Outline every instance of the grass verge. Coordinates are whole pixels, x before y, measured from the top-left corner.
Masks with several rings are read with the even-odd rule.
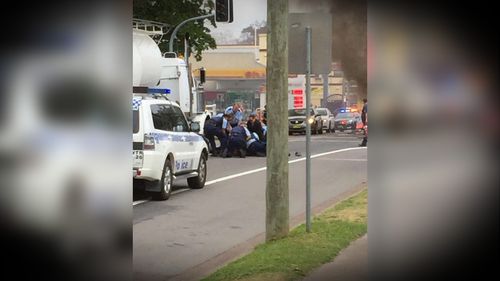
[[[238,280],[248,281],[267,280],[277,281],[300,280],[314,269],[325,263],[332,261],[335,256],[352,242],[366,233],[367,229],[367,190],[365,189],[356,195],[343,201],[313,218],[311,233],[307,233],[303,224],[292,230],[288,236],[282,239],[265,243],[256,247],[253,252],[223,267],[203,280],[207,281]]]

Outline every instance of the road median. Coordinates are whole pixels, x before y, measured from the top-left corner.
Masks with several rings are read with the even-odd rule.
[[[242,280],[246,281],[267,280],[301,280],[313,270],[318,267],[333,260],[338,253],[352,242],[365,234],[367,230],[367,190],[365,187],[362,191],[315,216],[312,222],[312,233],[306,233],[304,223],[293,229],[286,238],[268,242],[257,246],[253,252],[221,268],[203,280],[207,281],[224,280]]]

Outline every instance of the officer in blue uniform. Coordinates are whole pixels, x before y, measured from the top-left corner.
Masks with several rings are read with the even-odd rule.
[[[243,122],[239,122],[238,126],[232,128],[231,132],[228,138],[228,144],[227,151],[223,152],[222,157],[233,156],[238,154],[242,158],[246,158],[246,143],[250,136],[247,132],[246,128],[244,126]]]
[[[231,122],[231,126],[233,127],[237,127],[240,121],[243,121],[243,110],[240,104],[238,103],[236,103],[232,105],[234,106],[230,106],[225,109],[224,113],[233,115],[233,118]]]
[[[209,140],[211,153],[214,155],[218,155],[218,151],[225,151],[227,147],[227,134],[231,131],[231,127],[229,123],[233,116],[228,114],[224,114],[221,116],[216,116],[206,121],[204,127],[204,131],[205,137]],[[216,148],[215,140],[215,136],[218,138],[221,144],[219,148]]]
[[[265,157],[266,155],[266,150],[267,146],[265,142],[260,141],[257,134],[255,133],[250,133],[250,132],[247,128],[243,128],[246,130],[247,137],[248,135],[249,137],[246,144],[247,148],[247,154],[249,155],[253,155],[261,157]]]

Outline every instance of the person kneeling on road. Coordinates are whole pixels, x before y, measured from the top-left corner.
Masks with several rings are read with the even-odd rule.
[[[265,142],[261,142],[259,139],[257,134],[255,133],[250,134],[250,133],[246,127],[245,129],[248,137],[249,135],[250,137],[247,141],[246,146],[247,144],[247,151],[248,155],[254,155],[260,157],[265,157],[266,155],[266,149],[267,147]]]
[[[216,116],[206,121],[204,127],[204,131],[205,137],[209,140],[210,146],[210,150],[213,156],[218,155],[218,151],[225,151],[227,147],[227,134],[231,132],[231,127],[229,123],[233,116],[229,114],[224,114],[221,116]],[[220,146],[221,147],[217,148],[215,142],[215,137],[216,135],[220,142]]]
[[[239,122],[238,126],[232,128],[231,132],[228,138],[228,144],[227,149],[223,152],[222,157],[228,157],[233,156],[239,154],[240,158],[245,158],[246,154],[246,145],[247,141],[250,137],[250,133],[246,134],[248,130],[244,127],[244,122]]]

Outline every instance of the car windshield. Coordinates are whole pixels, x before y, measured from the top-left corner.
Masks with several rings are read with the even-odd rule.
[[[291,116],[306,116],[306,109],[291,109],[288,111],[288,115]],[[312,109],[310,115],[315,115],[313,110]]]
[[[327,112],[326,109],[317,109],[318,114],[322,116],[325,116],[329,114]]]
[[[344,113],[339,113],[336,117],[337,119],[342,118],[354,118],[355,116],[355,114],[354,113],[346,112]]]

